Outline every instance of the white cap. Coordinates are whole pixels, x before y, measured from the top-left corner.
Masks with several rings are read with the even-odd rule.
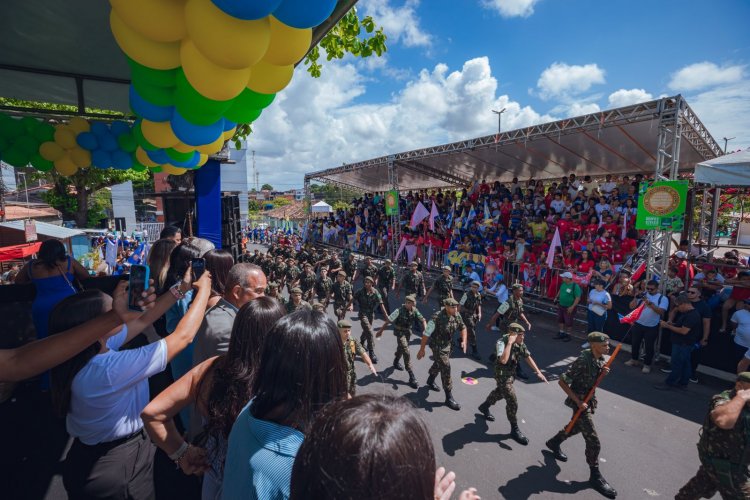
[[[687,253],[684,251],[680,250],[675,253],[675,256],[678,258],[687,258]]]
[[[572,273],[568,272],[565,272],[560,275],[563,278],[571,278],[572,280],[573,276]]]

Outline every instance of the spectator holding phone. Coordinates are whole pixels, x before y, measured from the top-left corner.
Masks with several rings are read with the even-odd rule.
[[[635,367],[642,366],[642,373],[650,373],[655,349],[655,344],[659,329],[659,323],[663,314],[668,310],[669,302],[667,298],[658,292],[658,281],[651,280],[646,283],[646,291],[633,299],[629,306],[632,310],[644,303],[644,308],[640,316],[631,327],[632,343],[631,359],[627,361],[624,365]],[[640,345],[643,340],[645,344],[645,356],[643,364],[639,359],[640,355]]]

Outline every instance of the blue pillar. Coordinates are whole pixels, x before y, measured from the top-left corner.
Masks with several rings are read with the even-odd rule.
[[[197,235],[212,242],[217,248],[221,248],[222,236],[221,226],[222,222],[220,178],[220,161],[210,160],[196,171],[194,184],[196,199],[196,209]]]

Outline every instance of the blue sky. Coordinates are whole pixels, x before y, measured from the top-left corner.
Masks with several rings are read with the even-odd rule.
[[[750,147],[750,15],[749,0],[696,1],[654,0],[603,1],[575,0],[359,0],[358,9],[384,27],[389,39],[387,56],[360,61],[350,58],[325,64],[321,79],[312,79],[299,67],[292,83],[256,123],[250,147],[256,149],[261,180],[282,189],[301,186],[304,173],[377,156],[495,132],[498,120],[490,109],[508,108],[502,119],[504,130],[597,111],[681,92],[722,146],[722,137],[735,137],[729,148]]]

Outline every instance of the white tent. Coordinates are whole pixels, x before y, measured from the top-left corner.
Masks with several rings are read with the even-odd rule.
[[[701,183],[716,186],[734,187],[745,186],[750,186],[750,148],[696,164],[694,179],[696,183]]]
[[[331,213],[333,212],[333,208],[328,204],[324,201],[320,201],[312,206],[311,211],[314,213]]]

